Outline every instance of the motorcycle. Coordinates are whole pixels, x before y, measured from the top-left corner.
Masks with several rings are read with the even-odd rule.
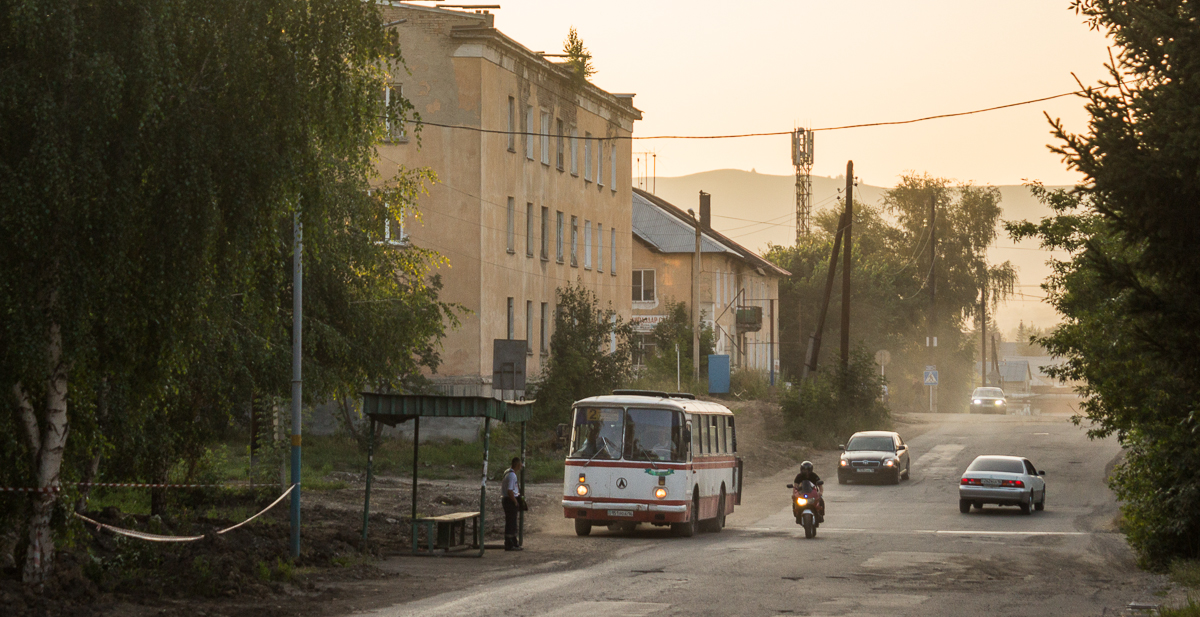
[[[805,539],[813,538],[819,525],[818,514],[823,518],[824,512],[821,504],[822,488],[823,481],[816,484],[806,480],[797,485],[790,484],[786,486],[793,489],[792,502],[793,513],[797,524],[803,525],[805,532]]]

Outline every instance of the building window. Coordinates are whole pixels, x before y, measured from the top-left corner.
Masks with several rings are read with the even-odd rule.
[[[557,135],[556,158],[556,168],[560,171],[564,171],[564,148],[565,144],[564,123],[560,118],[556,120]]]
[[[507,114],[508,125],[507,148],[509,152],[516,152],[515,148],[516,118],[516,109],[514,96],[508,98],[508,116]]]
[[[570,245],[570,265],[573,267],[578,267],[578,245],[579,243],[578,216],[571,216]]]
[[[533,143],[531,133],[534,129],[534,111],[532,106],[525,105],[525,116],[523,130],[523,141],[526,158],[529,160],[534,160]]]
[[[592,157],[592,146],[593,146],[590,132],[585,132],[584,141],[584,178],[585,182],[591,181]]]
[[[604,142],[600,141],[597,141],[596,160],[596,171],[595,180],[598,187],[603,187],[603,162]]]
[[[542,206],[541,211],[541,260],[549,260],[549,212],[548,207]]]
[[[540,350],[542,354],[548,354],[549,350],[549,304],[543,301],[540,305],[541,320],[540,325]]]
[[[656,344],[653,334],[639,334],[635,336],[633,347],[633,364],[640,367],[645,366],[647,359],[655,355]]]
[[[541,128],[540,135],[541,161],[543,165],[550,165],[550,141],[551,119],[551,114],[547,112],[541,112]]]
[[[651,269],[632,270],[632,298],[634,302],[654,302],[656,299],[655,286],[655,270]]]
[[[515,254],[515,220],[515,199],[511,196],[507,198],[506,225],[506,249],[509,254]]]
[[[584,220],[584,247],[585,251],[584,262],[584,268],[590,270],[592,267],[592,229],[590,220]]]
[[[596,263],[598,272],[603,272],[604,251],[603,250],[603,225],[597,222],[596,227],[597,251],[597,258]]]
[[[616,140],[614,140],[610,145],[610,173],[611,177],[610,182],[610,188],[614,193],[617,189],[617,155]]]
[[[615,228],[610,228],[610,276],[617,276],[617,237]]]
[[[533,301],[526,301],[526,350],[528,355],[532,355],[533,351],[532,345],[534,317],[533,312]]]
[[[570,136],[570,150],[571,166],[570,171],[573,176],[578,176],[578,143],[577,128],[573,127],[572,126]]]
[[[564,262],[564,216],[561,211],[557,211],[556,216],[557,233],[556,238],[556,261],[560,264]]]
[[[534,204],[527,202],[526,233],[526,253],[527,257],[532,258],[534,254],[534,243],[533,239],[534,235]]]
[[[385,86],[383,93],[384,113],[388,141],[401,142],[407,141],[404,125],[398,114],[402,110],[403,92],[403,87],[399,84]]]
[[[507,340],[514,340],[514,298],[508,296],[507,301]]]

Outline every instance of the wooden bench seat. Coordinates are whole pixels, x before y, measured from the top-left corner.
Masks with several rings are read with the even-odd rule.
[[[441,550],[446,551],[463,548],[479,548],[478,539],[480,511],[460,512],[412,520],[412,552],[417,553],[421,545],[419,536],[421,529],[425,531],[426,546],[425,550],[430,551]],[[468,538],[466,530],[468,520],[472,521],[472,533]]]

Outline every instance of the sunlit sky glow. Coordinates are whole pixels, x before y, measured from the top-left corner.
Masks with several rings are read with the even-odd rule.
[[[990,107],[1078,90],[1073,73],[1087,86],[1105,77],[1106,40],[1102,33],[1091,31],[1065,0],[1007,0],[1000,2],[948,0],[828,2],[783,0],[752,3],[696,1],[603,1],[523,0],[499,3],[495,26],[533,51],[560,52],[569,27],[574,26],[594,56],[595,84],[611,92],[636,92],[635,105],[644,112],[644,120],[635,125],[635,135],[689,134],[698,135],[782,131],[798,126],[822,127],[907,119]],[[1014,184],[1036,179],[1049,184],[1069,184],[1079,179],[1045,146],[1053,141],[1044,112],[1061,119],[1075,132],[1087,130],[1082,100],[1069,97],[1012,109],[896,127],[869,128],[817,133],[814,175],[841,175],[848,159],[854,159],[856,175],[869,184],[891,187],[901,173],[911,170],[980,184]],[[657,151],[657,175],[675,176],[713,169],[734,168],[776,174],[793,173],[786,136],[714,141],[636,141],[634,151]]]

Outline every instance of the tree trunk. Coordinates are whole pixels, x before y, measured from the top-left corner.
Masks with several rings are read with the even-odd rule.
[[[31,439],[41,438],[31,444],[36,458],[37,485],[43,492],[32,493],[29,533],[29,545],[23,572],[23,580],[26,585],[38,590],[42,589],[52,569],[54,553],[54,541],[50,527],[54,507],[57,502],[62,459],[69,430],[67,411],[68,371],[62,359],[62,337],[59,325],[53,322],[49,329],[48,345],[49,375],[47,380],[45,425],[39,431],[37,419],[32,406],[19,384],[14,387],[20,410]]]

